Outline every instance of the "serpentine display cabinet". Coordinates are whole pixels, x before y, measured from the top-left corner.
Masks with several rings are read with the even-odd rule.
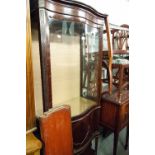
[[[36,114],[39,116],[53,107],[61,105],[69,105],[71,108],[74,154],[85,154],[84,152],[88,149],[93,139],[96,138],[95,142],[96,142],[95,148],[97,149],[97,138],[99,134],[98,130],[100,106],[101,84],[101,69],[102,61],[103,39],[102,41],[103,30],[107,30],[108,42],[108,46],[111,50],[110,45],[108,17],[106,14],[101,14],[91,7],[82,3],[76,1],[60,0],[31,0],[31,17],[32,39],[34,74],[36,109]],[[111,51],[109,49],[109,68],[111,68]]]

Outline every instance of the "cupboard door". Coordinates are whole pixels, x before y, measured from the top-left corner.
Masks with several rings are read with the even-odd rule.
[[[99,93],[98,89],[99,69],[99,28],[93,27],[86,24],[74,21],[67,20],[50,19],[50,17],[48,22],[49,26],[49,38],[50,50],[51,74],[52,106],[62,105],[66,104],[71,106],[71,116],[77,116],[91,108],[93,106],[97,104]]]
[[[82,116],[73,120],[72,121],[73,139],[73,141],[74,153],[77,154],[85,150],[90,144],[92,139],[97,136],[99,135],[98,129],[99,127],[99,116],[100,106],[95,106],[97,107],[94,107],[85,114]]]

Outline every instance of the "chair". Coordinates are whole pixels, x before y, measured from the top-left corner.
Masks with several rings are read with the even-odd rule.
[[[112,35],[113,49],[113,62],[112,66],[113,72],[113,83],[119,90],[120,92],[123,88],[127,87],[128,89],[129,83],[128,85],[129,81],[129,47],[128,43],[129,37],[129,26],[125,24],[124,24],[119,27],[121,28],[113,29],[111,31]],[[126,29],[121,29],[124,28]]]
[[[44,115],[39,118],[40,126],[41,139],[43,142],[43,149],[44,155],[73,155],[73,148],[72,129],[71,124],[70,107],[66,105],[64,105],[59,107],[53,108],[49,111],[45,113],[44,114]]]

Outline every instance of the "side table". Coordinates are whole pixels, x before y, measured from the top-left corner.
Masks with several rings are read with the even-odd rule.
[[[120,93],[117,88],[111,95],[107,94],[104,94],[101,99],[101,106],[100,121],[100,125],[109,129],[113,131],[114,133],[114,142],[113,151],[113,155],[116,155],[117,151],[117,147],[118,141],[119,133],[123,128],[127,126],[126,143],[125,148],[126,150],[128,146],[129,130],[129,94],[128,90],[123,90],[120,95]]]

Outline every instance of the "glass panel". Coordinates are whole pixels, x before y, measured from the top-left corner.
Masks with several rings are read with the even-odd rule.
[[[97,95],[97,85],[98,73],[98,69],[99,45],[99,38],[98,29],[91,27],[87,25],[85,25],[85,32],[82,37],[82,61],[83,59],[82,68],[82,96],[88,98],[96,99]]]
[[[103,53],[102,68],[101,78],[102,82],[102,88],[101,92],[104,93],[102,92],[107,92],[109,89],[109,73],[108,69],[109,63],[109,58],[108,51],[109,53],[108,44],[107,35],[106,31],[103,31],[103,37],[102,35],[103,39]],[[112,40],[112,34],[110,34],[110,40]]]
[[[99,47],[98,29],[90,27],[90,26],[79,23],[68,21],[51,20],[49,24],[50,24],[50,45],[51,57],[52,91],[52,96],[53,106],[59,105],[66,104],[71,106],[71,112],[72,116],[78,115],[96,103],[95,98],[96,100],[97,94],[97,78],[98,72],[97,74],[98,55]]]
[[[36,116],[39,116],[43,114],[43,104],[42,99],[43,101],[42,94],[42,87],[41,74],[41,70],[40,65],[41,67],[40,60],[39,48],[38,31],[35,27],[32,27],[31,31],[32,35],[32,57],[33,71],[34,85],[34,89],[35,105],[35,112]]]

